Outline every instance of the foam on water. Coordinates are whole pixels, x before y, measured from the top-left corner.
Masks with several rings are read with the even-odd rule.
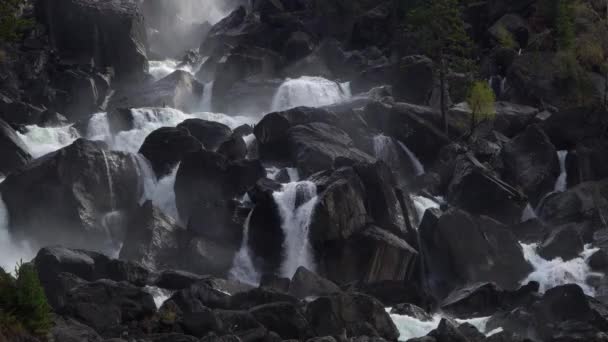
[[[87,137],[92,140],[103,140],[114,150],[136,153],[139,149],[147,136],[155,130],[162,127],[174,127],[188,119],[197,118],[205,120],[218,122],[224,124],[233,129],[244,124],[251,124],[255,121],[253,118],[241,117],[231,117],[223,114],[203,112],[190,114],[187,114],[179,110],[171,108],[139,108],[131,110],[133,117],[133,129],[121,132],[112,137],[110,130],[106,113],[99,113],[94,115],[89,122]]]
[[[567,178],[566,159],[568,154],[568,150],[561,150],[563,151],[558,151],[558,156],[560,167],[560,174],[557,180],[556,181],[554,188],[554,192],[563,192],[567,190]]]
[[[440,204],[433,200],[423,196],[411,195],[411,198],[413,202],[415,207],[419,225],[422,221],[425,211],[432,208],[440,208]]]
[[[319,107],[338,103],[346,100],[351,97],[350,83],[342,83],[342,84],[319,77],[302,76],[296,79],[288,79],[283,82],[275,94],[272,103],[271,111],[280,111],[300,106],[315,107]]]
[[[60,149],[71,144],[80,137],[76,129],[71,126],[55,127],[40,127],[36,125],[25,126],[25,134],[18,132],[17,133],[29,150],[31,155],[35,158],[37,158]]]
[[[155,286],[150,286],[148,285],[144,287],[145,291],[152,295],[157,308],[158,310],[162,305],[162,304],[172,296],[172,292]]]
[[[248,245],[249,237],[249,225],[253,209],[249,214],[244,223],[243,236],[243,240],[239,251],[234,259],[232,269],[228,272],[231,278],[247,284],[250,284],[256,286],[260,283],[261,277],[260,273],[255,268],[252,258],[252,253]]]
[[[9,229],[10,220],[8,211],[0,193],[0,266],[7,272],[13,272],[15,267],[20,261],[27,262],[31,260],[35,255],[35,253],[27,243],[22,241],[15,241],[11,235]],[[4,179],[0,179],[1,184]]]
[[[534,268],[533,272],[525,279],[520,283],[524,284],[530,281],[537,281],[540,285],[540,292],[543,293],[547,290],[557,286],[573,283],[579,285],[587,295],[591,296],[595,295],[595,290],[587,284],[586,280],[590,275],[603,276],[600,274],[591,272],[586,260],[599,249],[593,248],[587,244],[579,257],[568,261],[564,261],[560,258],[549,260],[543,259],[537,252],[538,244],[521,244],[523,249],[524,257]]]
[[[285,240],[283,248],[284,252],[284,259],[281,266],[281,272],[282,276],[290,278],[294,275],[298,267],[303,266],[310,270],[314,271],[315,268],[312,250],[309,239],[309,228],[317,201],[317,191],[315,183],[308,181],[292,182],[284,185],[282,190],[273,194],[274,199],[278,207],[282,222],[281,226],[285,236]]]
[[[410,339],[426,336],[430,332],[438,327],[440,322],[445,316],[438,314],[433,315],[433,319],[427,322],[419,320],[416,318],[404,315],[392,314],[390,312],[391,308],[386,309],[397,328],[400,334],[398,341],[406,341]],[[490,318],[491,317],[483,317],[479,318],[475,318],[463,320],[457,319],[455,321],[460,324],[468,323],[476,327],[481,332],[485,334],[492,333],[497,333],[493,331],[491,332],[486,331],[486,325]]]

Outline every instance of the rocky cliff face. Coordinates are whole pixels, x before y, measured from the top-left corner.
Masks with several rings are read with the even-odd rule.
[[[59,341],[338,341],[604,341],[608,332],[608,212],[607,169],[602,161],[606,149],[605,66],[608,53],[606,5],[597,1],[518,1],[264,0],[242,1],[184,0],[31,0],[9,15],[32,20],[13,40],[0,43],[0,266],[11,270],[17,260],[32,261],[54,314],[47,340]],[[474,82],[492,95],[486,120],[476,122],[473,115],[481,115],[469,95]],[[438,52],[432,47],[446,37],[450,45]],[[433,27],[442,29],[442,35],[428,36]]]

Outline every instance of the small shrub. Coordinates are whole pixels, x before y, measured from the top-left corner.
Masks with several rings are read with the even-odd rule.
[[[519,46],[518,45],[513,36],[504,26],[499,26],[496,33],[498,42],[502,48],[515,49]]]
[[[496,114],[495,101],[495,95],[493,91],[485,81],[476,81],[472,86],[468,97],[467,102],[471,110],[471,125],[470,129],[472,133],[476,126],[483,121],[490,121],[494,119]]]

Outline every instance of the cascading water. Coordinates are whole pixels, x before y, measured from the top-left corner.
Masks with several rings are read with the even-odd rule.
[[[24,241],[15,241],[10,233],[9,226],[10,221],[8,211],[0,193],[0,266],[7,272],[12,272],[14,268],[20,261],[27,262],[31,260],[35,255],[35,253],[29,245]],[[0,183],[2,183],[4,179],[0,179]]]
[[[573,283],[579,285],[587,295],[594,296],[595,290],[587,284],[587,278],[591,275],[603,276],[602,275],[591,272],[590,268],[587,263],[589,257],[599,249],[593,248],[587,244],[579,257],[564,262],[560,257],[549,261],[542,258],[537,252],[537,244],[521,244],[524,254],[524,258],[533,266],[534,270],[527,278],[522,281],[522,285],[533,280],[540,284],[539,292],[543,293],[547,290],[557,286]]]
[[[171,297],[173,293],[170,291],[154,286],[149,286],[149,285],[144,287],[144,290],[150,294],[153,298],[153,299],[158,310],[164,303],[167,300]]]
[[[283,248],[284,252],[284,259],[281,268],[281,272],[282,276],[290,278],[294,275],[298,267],[303,266],[310,270],[315,269],[311,245],[309,239],[309,228],[317,201],[317,191],[315,183],[308,181],[303,181],[299,182],[292,182],[284,185],[282,190],[273,194],[274,199],[277,205],[282,221],[281,225],[285,236],[285,240]]]
[[[62,148],[69,145],[80,137],[76,129],[71,126],[55,127],[40,127],[35,125],[25,126],[25,133],[17,133],[29,150],[31,155],[35,158],[37,158]]]
[[[212,81],[205,84],[203,92],[203,96],[201,100],[201,106],[200,110],[205,112],[209,112],[212,110],[212,106],[213,88],[214,82]]]
[[[568,150],[562,150],[557,152],[559,161],[560,169],[560,174],[556,180],[553,190],[544,195],[538,203],[535,209],[529,202],[523,211],[521,221],[524,222],[528,220],[538,218],[538,212],[542,207],[546,199],[553,194],[563,192],[567,190],[567,176],[566,159],[568,154]]]
[[[180,220],[176,204],[175,193],[174,188],[177,172],[179,168],[179,163],[170,174],[160,179],[157,183],[149,198],[157,208],[161,209],[165,214],[173,218],[178,222],[180,222]]]
[[[150,163],[143,155],[139,154],[131,154],[132,157],[135,163],[138,174],[138,178],[140,183],[139,187],[141,195],[140,200],[140,205],[144,203],[147,199],[152,199],[157,187],[157,179],[152,167]]]
[[[276,112],[300,106],[315,107],[319,107],[338,103],[346,100],[351,97],[350,83],[338,83],[319,77],[302,76],[296,79],[287,79],[278,89],[273,98],[271,110]]]
[[[110,203],[111,211],[114,211],[116,207],[114,192],[113,183],[111,172],[111,169],[108,161],[107,154],[102,149],[102,153],[104,161],[106,174],[108,185],[108,190],[110,198]]]
[[[155,61],[149,61],[149,73],[155,81],[157,81],[165,77],[178,70],[181,70],[189,73],[193,75],[197,73],[203,63],[204,63],[205,59],[201,60],[200,62],[195,65],[183,64],[182,62],[172,59],[165,59],[167,60]]]
[[[415,171],[416,175],[421,175],[425,173],[425,171],[424,167],[420,161],[415,155],[406,145],[399,141],[397,141],[398,144],[409,157],[413,164]]]
[[[404,315],[390,314],[391,308],[387,308],[386,310],[389,314],[391,318],[398,330],[400,335],[397,341],[408,341],[408,340],[425,336],[433,330],[437,328],[442,319],[447,317],[440,314],[433,315],[433,319],[429,321],[423,321],[416,318]],[[454,320],[459,324],[468,323],[476,327],[479,331],[487,336],[490,336],[501,331],[499,330],[487,331],[486,326],[490,318],[491,317],[479,317],[481,318],[464,319],[466,320],[456,319]]]
[[[428,209],[435,208],[440,208],[440,204],[438,202],[423,196],[410,195],[415,207],[418,220],[418,226],[421,223],[425,213]]]
[[[252,210],[247,217],[244,223],[243,236],[243,240],[239,251],[234,259],[232,268],[229,272],[230,277],[241,282],[257,286],[260,282],[261,276],[255,268],[252,258],[250,249],[248,245],[249,237],[249,225],[253,210]]]
[[[556,181],[554,188],[554,192],[563,192],[567,190],[567,178],[566,159],[568,154],[568,150],[561,150],[563,151],[558,151],[558,156],[560,168],[560,174],[557,180]]]

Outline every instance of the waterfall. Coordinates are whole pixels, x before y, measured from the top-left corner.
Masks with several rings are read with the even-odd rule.
[[[251,251],[248,245],[249,237],[249,225],[253,211],[253,209],[248,215],[244,223],[243,232],[243,240],[240,248],[234,259],[232,269],[228,272],[231,278],[245,283],[257,286],[260,282],[261,276],[254,266],[251,254]]]
[[[206,112],[211,112],[212,108],[212,104],[213,88],[214,82],[213,81],[206,83],[204,86],[203,95],[201,101],[201,109],[199,110]]]
[[[105,141],[113,151],[114,150],[137,153],[143,143],[148,135],[157,129],[163,127],[174,127],[186,120],[195,118],[222,123],[232,129],[240,126],[244,124],[253,124],[255,119],[246,117],[238,116],[231,117],[224,114],[204,112],[188,114],[176,109],[170,108],[138,108],[130,110],[133,117],[133,129],[120,132],[112,137],[109,127],[107,113],[99,113],[94,115],[89,122],[87,135],[88,139]]]
[[[106,152],[102,150],[102,153],[105,165],[106,171],[106,175],[108,183],[108,189],[110,197],[110,203],[111,211],[114,211],[116,206],[114,193],[112,175],[111,176],[111,171],[106,153]]]
[[[566,159],[568,154],[568,150],[561,150],[563,151],[558,151],[558,155],[560,168],[560,174],[557,180],[556,181],[554,188],[554,192],[563,192],[567,190],[567,178]]]
[[[180,220],[176,205],[175,192],[174,188],[177,172],[179,168],[179,163],[170,174],[158,180],[154,189],[148,198],[153,204],[167,215],[174,218],[179,224]]]
[[[157,184],[157,179],[155,174],[150,163],[143,155],[139,154],[131,154],[132,157],[135,163],[138,174],[139,184],[140,194],[141,192],[140,201],[140,205],[144,203],[147,200],[152,198],[156,190]]]
[[[350,83],[344,83],[342,84],[319,77],[302,76],[296,79],[288,79],[281,84],[274,96],[271,110],[274,112],[301,106],[314,107],[319,107],[333,104],[341,102],[351,97]]]
[[[155,82],[169,75],[178,69],[179,61],[172,59],[168,59],[160,61],[149,61],[149,73],[153,78]]]
[[[422,164],[413,152],[404,144],[400,141],[396,141],[399,145],[408,156],[412,162],[413,165],[415,170],[416,175],[421,175],[425,173],[425,170],[423,165]]]
[[[283,248],[284,252],[284,259],[281,268],[281,273],[283,277],[291,278],[295,273],[298,267],[302,266],[314,271],[314,263],[311,245],[309,239],[309,228],[314,210],[318,200],[316,186],[313,182],[307,181],[289,183],[284,185],[282,190],[273,194],[274,199],[277,205],[282,221],[281,227],[285,236],[285,240]]]
[[[547,198],[556,193],[563,192],[567,190],[567,178],[566,159],[568,154],[568,150],[562,150],[557,152],[559,161],[560,169],[560,174],[556,180],[553,190],[549,192],[542,196],[535,209],[534,209],[530,203],[526,206],[522,214],[521,222],[524,222],[531,219],[537,218],[539,212]]]
[[[157,309],[161,309],[160,308],[164,303],[167,300],[172,296],[173,292],[154,286],[153,286],[148,285],[144,287],[144,291],[148,292],[153,298]]]
[[[35,253],[27,243],[23,241],[15,241],[10,233],[9,226],[10,221],[9,218],[9,213],[0,193],[0,266],[7,272],[12,272],[17,264],[21,261],[26,262],[30,261],[35,255]],[[1,184],[4,179],[0,179]]]
[[[410,195],[410,197],[414,204],[418,220],[418,225],[420,225],[423,219],[425,213],[428,209],[435,208],[439,209],[440,205],[438,202],[423,196]]]
[[[398,340],[403,342],[408,340],[422,337],[426,335],[437,328],[443,318],[450,318],[440,314],[434,314],[431,321],[423,321],[417,318],[404,315],[390,314],[391,308],[386,308],[386,310],[389,314],[391,319],[397,328],[400,335]],[[490,318],[491,317],[478,317],[480,318],[464,319],[455,319],[456,323],[461,324],[467,323],[474,326],[487,337],[499,332],[499,330],[487,331],[486,326]]]
[[[520,283],[524,284],[530,281],[537,281],[540,285],[540,292],[543,293],[547,290],[557,286],[573,283],[579,285],[587,295],[594,296],[595,290],[587,284],[586,280],[591,275],[600,275],[591,272],[590,268],[587,263],[588,258],[599,249],[593,248],[589,245],[585,245],[584,249],[579,257],[568,261],[564,261],[560,258],[549,260],[543,259],[537,252],[538,244],[521,244],[524,253],[524,257],[534,268],[533,272],[525,279]]]
[[[62,148],[70,144],[80,137],[76,129],[71,126],[55,127],[40,127],[36,125],[25,126],[25,133],[16,132],[18,135],[29,149],[30,153],[35,159]]]

